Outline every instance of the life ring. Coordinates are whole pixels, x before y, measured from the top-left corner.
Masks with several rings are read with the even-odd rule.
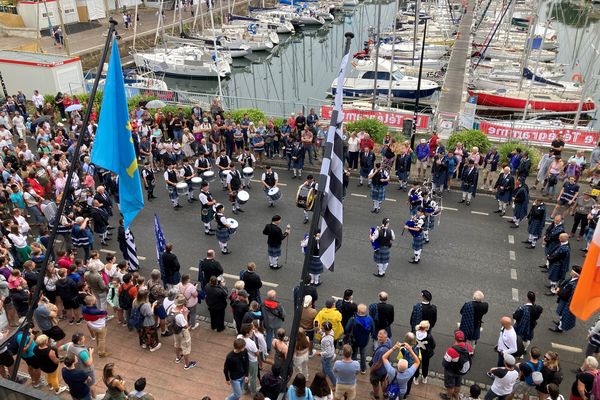
[[[571,80],[575,82],[583,83],[583,80],[581,74],[577,73],[576,73],[572,75]]]

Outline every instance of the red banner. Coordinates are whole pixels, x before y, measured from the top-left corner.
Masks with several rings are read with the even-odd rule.
[[[392,128],[402,130],[404,120],[413,118],[413,114],[381,111],[375,111],[352,109],[343,109],[344,118],[344,122],[352,122],[364,119],[377,119]],[[430,117],[429,115],[418,114],[417,119],[417,129],[428,129],[429,125]],[[323,119],[327,119],[331,118],[332,106],[321,106],[321,116]]]
[[[569,145],[583,147],[593,148],[599,140],[600,133],[596,131],[591,131],[579,129],[570,129],[557,127],[531,126],[521,125],[523,126],[514,126],[507,124],[494,123],[486,121],[480,121],[480,130],[493,139],[512,140],[521,140],[545,144],[549,144],[556,139],[559,133],[563,135],[563,140],[567,146]]]

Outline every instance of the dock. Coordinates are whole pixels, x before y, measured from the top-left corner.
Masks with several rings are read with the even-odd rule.
[[[458,115],[463,108],[463,103],[467,97],[464,95],[465,87],[465,81],[468,59],[470,55],[471,45],[471,36],[470,31],[474,15],[475,1],[469,1],[467,12],[462,16],[459,27],[459,33],[453,47],[441,92],[438,108],[438,113],[446,115]]]

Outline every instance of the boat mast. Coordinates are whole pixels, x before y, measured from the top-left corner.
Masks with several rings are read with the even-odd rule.
[[[218,57],[216,33],[214,25],[213,8],[213,0],[208,0],[207,4],[208,4],[211,27],[213,35],[214,55],[215,61],[215,67],[217,75],[218,85],[219,96],[222,98],[223,97],[221,81],[219,66],[219,59]]]
[[[392,55],[390,63],[390,72],[388,92],[387,107],[391,107],[392,91],[392,83],[393,81],[392,74],[394,70],[395,52],[396,30],[396,21],[399,10],[399,0],[395,0],[395,8],[393,22],[392,45],[391,53]]]
[[[377,22],[376,33],[374,42],[375,48],[375,69],[374,84],[372,104],[372,110],[375,110],[375,107],[378,94],[377,93],[377,86],[378,80],[377,78],[378,72],[379,49],[380,33],[381,13],[382,3],[379,1],[377,11]]]
[[[56,2],[58,10],[58,14],[61,28],[62,32],[63,40],[66,53],[70,56],[71,54],[70,49],[69,40],[65,27],[63,17],[63,13],[62,8],[60,4],[60,0],[56,0]]]
[[[420,0],[416,0],[415,5],[415,17],[413,31],[413,44],[412,57],[411,64],[414,68],[415,63],[416,51],[417,42],[418,30],[418,26],[420,19]]]
[[[528,66],[530,55],[533,48],[534,36],[535,30],[537,23],[537,19],[539,11],[539,5],[532,19],[530,22],[528,34],[526,41],[526,50],[523,57],[520,69],[521,75],[521,79],[519,80],[518,91],[521,91],[524,78],[524,74],[525,70]],[[535,71],[533,71],[533,80],[532,85],[535,81]],[[541,43],[540,48],[541,50]]]
[[[161,28],[162,26],[163,30],[163,37],[164,35],[164,26],[162,23],[163,18],[163,14],[164,0],[161,0],[159,6],[157,24],[156,32],[155,36],[154,45],[156,46]]]
[[[530,100],[531,94],[531,90],[532,92],[535,82],[535,75],[537,71],[539,64],[542,51],[538,51],[536,57],[536,61],[532,72],[533,74],[532,81],[530,84],[527,97],[523,114],[522,121],[526,120]],[[551,20],[547,20],[545,23],[545,28],[541,39],[540,46],[540,50],[542,49],[549,25]]]
[[[508,45],[509,35],[511,29],[513,16],[514,14],[514,9],[516,2],[511,0],[509,12],[509,16],[506,21],[506,32],[504,45],[505,49]]]
[[[171,35],[173,36],[174,35],[177,12],[180,6],[180,1],[182,0],[175,0],[173,16],[172,25]]]
[[[196,9],[194,14],[194,18],[193,22],[192,31],[195,31],[196,29],[197,20],[201,3],[199,0],[196,4]]]
[[[138,12],[138,5],[137,2],[135,6],[134,17],[134,21],[133,19],[134,26],[133,39],[132,43],[132,47],[135,51],[135,45],[137,32],[137,28],[138,22],[137,24]]]

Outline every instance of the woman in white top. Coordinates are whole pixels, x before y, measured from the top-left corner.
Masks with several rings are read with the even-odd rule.
[[[185,128],[184,131],[182,139],[183,149],[184,154],[188,157],[193,157],[195,153],[193,149],[192,148],[192,144],[194,144],[195,140],[194,136],[188,128]]]
[[[360,150],[359,145],[360,142],[357,136],[356,132],[352,132],[350,138],[348,138],[348,165],[351,171],[355,171],[358,167],[358,162],[359,154]]]
[[[300,328],[298,333],[293,360],[293,365],[295,373],[302,373],[307,379],[309,375],[308,370],[309,352],[309,348],[310,342],[304,330],[305,329]]]

